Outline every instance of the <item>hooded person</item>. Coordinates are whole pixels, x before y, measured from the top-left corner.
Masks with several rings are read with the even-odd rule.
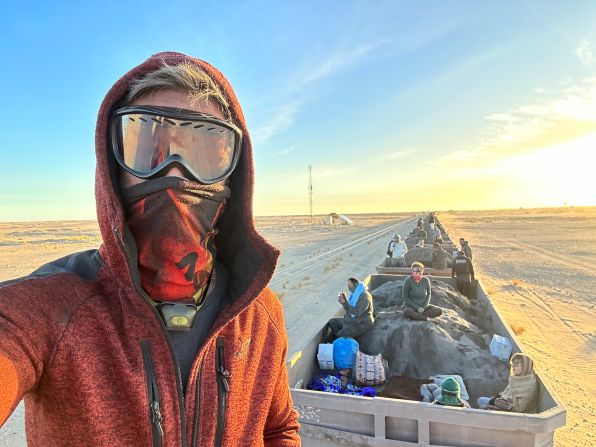
[[[478,402],[479,408],[501,411],[509,411],[523,413],[536,413],[538,400],[538,385],[534,374],[533,361],[530,356],[522,353],[517,353],[512,356],[510,361],[511,371],[508,385],[503,392],[493,397],[479,397]]]
[[[447,377],[441,384],[441,393],[439,398],[432,403],[445,406],[456,407],[469,408],[470,406],[467,402],[461,399],[460,390],[460,386],[458,381],[451,377]]]
[[[28,276],[0,284],[0,425],[7,419],[21,399],[25,400],[27,441],[29,446],[111,446],[150,445],[158,446],[237,445],[300,446],[297,417],[290,396],[286,366],[287,338],[280,301],[267,286],[280,253],[256,232],[252,214],[253,176],[252,148],[243,114],[232,88],[222,74],[206,62],[175,52],[158,53],[124,75],[108,92],[99,111],[96,132],[96,191],[97,215],[103,242],[100,249],[77,253],[47,264]]]

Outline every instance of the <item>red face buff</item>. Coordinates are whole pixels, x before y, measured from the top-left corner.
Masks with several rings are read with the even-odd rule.
[[[421,281],[422,277],[422,273],[418,271],[416,272],[412,272],[411,277],[412,275],[413,280],[417,283]]]
[[[168,176],[147,181],[133,186],[122,192],[127,214],[127,222],[136,242],[138,254],[138,266],[142,287],[154,301],[200,300],[208,284],[213,267],[216,251],[214,239],[217,232],[216,224],[230,195],[230,189],[221,183],[204,185],[178,177]]]

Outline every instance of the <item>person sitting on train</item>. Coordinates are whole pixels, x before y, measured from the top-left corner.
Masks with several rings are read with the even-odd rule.
[[[453,407],[470,408],[469,402],[461,399],[460,386],[458,381],[451,377],[447,377],[441,384],[441,394],[439,398],[433,402],[433,404]]]
[[[436,242],[433,244],[432,263],[431,261],[432,268],[440,270],[447,269],[451,261],[451,257],[442,247],[440,243]]]
[[[416,230],[416,235],[419,239],[419,242],[421,239],[424,243],[424,239],[427,237],[427,233],[422,226],[418,226]]]
[[[434,318],[439,317],[442,313],[442,309],[436,306],[430,305],[431,293],[431,283],[428,277],[423,276],[424,266],[421,262],[414,262],[411,266],[412,271],[411,275],[405,280],[402,288],[403,306],[403,314],[406,319],[426,321],[430,318]]]
[[[537,399],[538,388],[537,381],[533,369],[533,361],[530,356],[522,353],[517,353],[512,356],[510,361],[511,371],[508,385],[502,393],[492,397],[479,397],[478,402],[479,408],[501,411],[507,411],[523,413],[536,413],[538,397]]]
[[[433,230],[435,229],[435,214],[436,213],[432,212],[429,214],[429,218],[428,220],[430,229]]]
[[[350,293],[349,297],[343,291],[338,294],[338,301],[344,308],[347,311],[343,318],[333,318],[329,320],[328,325],[334,338],[345,337],[358,338],[369,330],[374,325],[373,306],[373,299],[365,284],[354,278],[347,279],[347,286]]]

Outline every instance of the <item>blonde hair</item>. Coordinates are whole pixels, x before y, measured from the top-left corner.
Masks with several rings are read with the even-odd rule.
[[[416,267],[421,271],[425,270],[424,269],[424,264],[420,262],[416,261],[411,264],[411,269],[414,269]]]
[[[183,63],[175,65],[169,65],[165,63],[157,70],[146,74],[132,83],[125,99],[127,104],[153,91],[167,89],[187,91],[189,95],[189,99],[192,104],[202,101],[211,101],[217,105],[228,121],[231,121],[231,115],[228,101],[218,84],[204,71],[195,65],[184,61]]]

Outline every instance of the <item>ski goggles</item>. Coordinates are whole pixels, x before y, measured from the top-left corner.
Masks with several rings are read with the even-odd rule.
[[[204,184],[211,184],[224,180],[232,173],[238,162],[240,154],[242,134],[238,127],[212,116],[196,112],[166,107],[146,106],[126,106],[112,111],[110,123],[110,135],[112,148],[115,158],[122,168],[140,178],[146,179],[158,176],[168,167],[175,164],[190,178]]]

